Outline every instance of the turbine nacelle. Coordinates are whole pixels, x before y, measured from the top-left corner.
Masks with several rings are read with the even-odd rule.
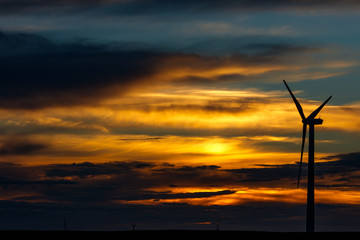
[[[310,125],[321,125],[323,123],[323,119],[317,118],[315,119],[304,119],[301,121],[305,124]]]

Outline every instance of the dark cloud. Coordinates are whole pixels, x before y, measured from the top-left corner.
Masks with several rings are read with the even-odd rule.
[[[9,165],[3,164],[1,167],[1,186],[7,186],[4,190],[7,196],[22,191],[28,192],[27,196],[34,196],[53,201],[69,201],[73,203],[87,202],[90,203],[102,203],[111,202],[117,199],[128,200],[166,199],[189,198],[202,198],[235,193],[231,190],[226,190],[210,192],[180,193],[152,191],[148,189],[161,187],[172,188],[181,188],[185,186],[190,186],[197,187],[201,186],[210,187],[222,185],[226,185],[230,186],[235,176],[229,176],[228,172],[220,170],[220,167],[213,165],[189,166],[184,166],[178,167],[171,164],[163,163],[157,164],[142,162],[122,162],[96,163],[82,162],[84,163],[46,165],[40,166]]]
[[[256,188],[269,187],[295,188],[299,164],[269,165],[263,165],[252,168],[232,169],[223,169],[215,165],[181,166],[165,163],[158,164],[145,162],[134,161],[127,162],[92,163],[88,162],[69,164],[58,164],[38,166],[7,165],[2,163],[1,184],[6,185],[17,186],[15,190],[26,189],[31,185],[42,185],[32,189],[34,195],[55,201],[88,202],[110,202],[115,199],[124,200],[131,200],[201,198],[234,193],[232,189],[242,187],[252,187]],[[318,187],[331,187],[335,188],[344,187],[358,188],[359,154],[345,154],[336,156],[337,160],[329,162],[316,162],[316,182]],[[189,193],[178,193],[170,191],[162,192],[150,190],[156,188],[164,188],[201,187],[208,188],[217,187],[229,190]],[[305,179],[307,164],[303,163],[302,179]],[[65,183],[67,187],[59,186]]]
[[[77,177],[90,179],[94,176],[112,176],[101,184],[117,185],[121,184],[121,188],[128,189],[136,186],[136,189],[143,191],[149,187],[158,187],[171,186],[175,187],[194,186],[212,187],[217,186],[238,187],[242,186],[251,187],[295,187],[299,165],[299,163],[279,165],[260,165],[253,168],[231,169],[224,169],[215,165],[185,166],[179,167],[175,165],[166,163],[158,164],[134,161],[136,162],[112,162],[100,164],[87,163],[55,165],[50,165],[45,169],[45,175],[50,178],[63,177]],[[332,156],[328,158],[336,158],[337,160],[316,163],[316,175],[319,186],[324,184],[338,186],[340,181],[355,187],[360,176],[356,174],[360,168],[359,163],[360,156],[359,153],[351,153]],[[307,164],[303,163],[302,179],[306,179]],[[127,182],[128,186],[122,185],[121,182]]]
[[[219,171],[220,167],[215,165],[187,166],[178,167],[172,164],[164,163],[157,164],[137,161],[133,161],[129,162],[111,162],[99,164],[90,163],[86,162],[82,163],[49,165],[43,168],[46,177],[54,178],[63,177],[61,178],[71,177],[77,177],[91,181],[92,177],[101,176],[106,176],[103,183],[101,179],[99,183],[113,186],[122,185],[119,188],[127,189],[135,187],[134,189],[143,190],[149,187],[169,186],[170,185],[176,186],[197,185],[203,185],[205,186],[214,185],[218,182],[224,183],[226,176],[229,173],[225,172]]]
[[[144,194],[138,195],[128,196],[121,198],[118,199],[123,200],[140,200],[155,199],[155,201],[158,199],[174,199],[195,198],[205,198],[215,196],[231,194],[235,193],[237,191],[227,190],[222,190],[224,191],[206,192],[202,192],[182,193],[162,193]]]
[[[4,186],[13,185],[20,185],[22,186],[27,185],[42,184],[46,185],[63,184],[73,184],[77,183],[75,181],[65,180],[40,180],[34,181],[28,180],[28,181],[12,179],[1,177],[0,178],[0,184]]]
[[[358,152],[353,152],[355,153],[350,153],[333,155],[323,158],[325,160],[329,160],[327,161],[318,163],[319,167],[318,171],[321,174],[343,173],[346,173],[359,171],[360,167],[360,153]]]
[[[63,106],[96,104],[101,99],[119,92],[126,92],[130,86],[138,84],[142,76],[150,76],[152,68],[150,59],[158,55],[148,52],[110,52],[103,48],[75,44],[57,45],[35,35],[1,34],[0,39],[0,49],[8,49],[7,54],[1,55],[0,62],[2,79],[0,83],[0,107],[5,108],[26,108],[31,109],[52,106]],[[9,52],[14,49],[13,55]]]
[[[26,171],[26,167],[17,166],[23,172],[22,177],[16,181],[13,177],[9,180],[9,174],[4,177],[4,183],[10,182],[14,188],[8,189],[8,194],[16,188],[16,192],[20,189],[29,191],[32,194],[27,194],[55,201],[76,203],[103,204],[112,202],[116,200],[144,200],[153,199],[155,200],[164,199],[202,198],[235,193],[231,190],[222,190],[224,191],[185,193],[159,192],[155,190],[149,190],[149,188],[168,187],[176,188],[186,186],[213,186],[225,181],[224,177],[227,173],[216,172],[218,167],[214,166],[177,167],[170,164],[154,164],[143,162],[113,162],[98,164],[85,162],[77,164],[61,164],[38,167],[36,171]],[[35,185],[38,187],[29,187]],[[8,170],[4,172],[12,172]]]
[[[301,45],[296,45],[294,44],[292,45],[284,43],[262,43],[258,42],[260,43],[246,44],[243,48],[255,55],[258,55],[265,56],[263,55],[274,56],[286,54],[294,54],[304,52],[320,51],[321,49],[320,47]]]
[[[0,142],[0,155],[4,156],[11,155],[29,155],[38,153],[50,147],[50,145],[45,143],[35,142],[25,137],[9,137],[4,140]]]
[[[321,176],[320,182],[318,184],[319,187],[349,188],[358,189],[360,188],[359,180],[360,176],[358,173],[360,169],[360,152],[355,152],[353,153],[349,153],[333,155],[324,158],[322,158],[329,161],[322,162],[318,162],[316,170],[316,174]]]
[[[160,105],[143,104],[142,106],[138,108],[144,111],[167,111],[172,110],[178,112],[184,111],[188,111],[214,113],[224,113],[235,114],[247,112],[251,112],[256,111],[259,105],[263,106],[267,104],[270,104],[271,100],[276,100],[269,97],[261,97],[263,98],[255,97],[240,97],[237,99],[228,99],[224,98],[222,99],[210,100],[202,104],[168,104],[164,103]]]
[[[316,185],[317,187],[350,188],[359,188],[358,180],[360,176],[358,172],[360,168],[360,153],[348,153],[335,155],[322,158],[331,161],[321,161],[315,162],[315,169]],[[259,168],[232,169],[227,171],[239,174],[238,179],[238,183],[253,186],[275,186],[273,185],[289,187],[295,186],[298,174],[299,164],[272,165],[259,165]],[[303,184],[306,184],[307,172],[307,163],[303,161],[302,168],[302,174],[301,179]]]
[[[163,139],[162,137],[148,137],[144,138],[122,138],[118,140],[125,141],[145,141],[143,142],[152,141],[157,141]]]
[[[182,51],[191,53],[194,52],[204,55],[232,55],[236,53],[253,56],[262,56],[275,57],[284,54],[289,55],[304,52],[320,51],[322,48],[310,43],[298,42],[297,39],[273,36],[270,38],[266,36],[259,36],[253,37],[249,36],[245,37],[233,37],[229,36],[223,37],[212,37],[208,36],[205,40],[194,42],[183,47]]]
[[[262,165],[257,168],[249,168],[237,169],[227,170],[238,175],[237,183],[242,184],[249,186],[257,187],[262,186],[266,186],[268,187],[278,185],[276,186],[289,187],[295,185],[295,180],[297,175],[298,169],[298,164],[287,164],[283,165]]]
[[[221,229],[283,231],[302,231],[305,227],[305,217],[306,209],[304,204],[293,204],[281,202],[261,202],[254,200],[234,206],[195,206],[184,204],[155,203],[162,199],[194,199],[233,194],[233,190],[184,193],[150,191],[149,187],[168,186],[172,188],[211,186],[217,185],[222,188],[234,186],[265,187],[279,187],[278,182],[293,178],[295,187],[297,164],[275,165],[264,165],[254,168],[226,170],[214,165],[186,166],[178,166],[171,164],[155,164],[143,162],[124,162],[94,163],[85,162],[77,164],[63,164],[40,166],[25,166],[13,164],[1,164],[0,192],[5,200],[0,201],[0,218],[3,223],[1,229],[48,229],[52,230],[60,228],[65,215],[69,227],[73,230],[127,230],[131,228],[129,224],[136,221],[139,229],[163,229],[167,228],[206,229],[215,229],[217,221]],[[317,230],[345,230],[349,231],[357,229],[359,220],[358,207],[354,205],[342,205],[338,203],[335,205],[317,204]],[[335,173],[326,164],[337,166],[339,177],[350,165],[353,173],[358,172],[357,162],[359,158],[359,153],[337,155],[328,157],[334,162],[318,162],[316,169],[323,168],[322,173],[317,173],[317,177]],[[155,204],[149,206],[133,204],[114,204],[115,200],[153,200]],[[208,221],[210,225],[197,225]],[[14,193],[13,197],[9,199],[10,193]]]
[[[46,11],[57,12],[62,12],[65,10],[70,11],[81,10],[85,10],[91,7],[98,7],[110,1],[108,0],[55,0],[51,1],[41,0],[0,0],[0,8],[2,13],[13,13],[36,12],[42,12]]]
[[[206,0],[195,1],[187,0],[183,1],[177,0],[143,0],[129,1],[117,0],[113,1],[107,0],[77,0],[73,1],[67,0],[55,0],[51,1],[39,0],[0,0],[0,8],[2,13],[46,12],[82,11],[89,11],[97,8],[106,13],[121,14],[139,14],[181,12],[203,12],[226,11],[248,11],[294,9],[304,8],[307,9],[327,9],[330,7],[352,7],[357,6],[359,2],[355,0],[342,1],[338,0],[271,0],[250,1],[248,0],[226,0],[228,1]]]
[[[83,178],[86,177],[91,177],[99,175],[113,175],[130,174],[134,174],[135,169],[136,170],[155,167],[155,165],[151,163],[141,162],[137,162],[112,162],[100,164],[96,164],[88,162],[69,164],[64,164],[50,165],[45,171],[46,176],[51,177],[67,177],[74,176]]]
[[[305,220],[305,205],[280,202],[261,202],[249,199],[240,205],[232,206],[195,206],[184,204],[156,203],[160,200],[179,199],[199,199],[217,196],[235,194],[233,189],[241,187],[259,188],[264,187],[295,187],[296,183],[298,164],[272,165],[262,165],[257,168],[235,169],[223,169],[215,165],[181,166],[165,163],[158,164],[143,162],[119,162],[97,163],[84,162],[75,164],[58,164],[38,166],[28,166],[2,163],[0,175],[0,192],[5,200],[0,201],[0,219],[6,219],[3,229],[8,227],[20,229],[26,225],[31,229],[36,229],[35,225],[30,224],[36,219],[39,224],[43,222],[42,229],[51,229],[61,226],[64,214],[71,228],[92,229],[99,227],[106,230],[128,230],[131,222],[137,221],[140,229],[183,228],[198,228],[202,226],[196,223],[211,222],[211,226],[203,225],[214,230],[218,221],[222,229],[261,230],[300,230],[304,228]],[[328,187],[340,187],[332,185],[335,174],[338,181],[342,177],[348,177],[347,172],[357,177],[359,153],[333,155],[327,158],[331,162],[316,162],[317,186],[328,181]],[[354,230],[354,220],[359,218],[357,207],[352,205],[335,205],[317,204],[318,230],[325,229],[332,224],[338,229]],[[228,190],[200,192],[153,191],[154,188],[180,189],[186,187],[217,187]],[[154,205],[148,206],[124,203],[133,200],[152,200]],[[341,184],[348,184],[347,189],[359,179],[347,179],[347,183],[342,180]],[[351,223],[344,219],[352,217]],[[304,173],[306,173],[306,164],[304,164]],[[122,203],[113,203],[121,199]],[[340,224],[343,220],[348,224]],[[336,219],[343,219],[337,223]],[[55,224],[57,220],[60,224]]]
[[[56,43],[35,34],[7,33],[0,33],[0,49],[2,53],[0,57],[1,76],[0,85],[0,107],[10,109],[34,109],[61,106],[98,105],[103,99],[133,91],[141,91],[164,82],[193,83],[203,82],[204,78],[195,77],[197,72],[203,72],[207,70],[230,66],[253,67],[270,66],[274,63],[284,62],[288,53],[318,50],[308,46],[299,46],[288,44],[266,44],[245,46],[244,49],[258,49],[253,53],[240,52],[223,56],[208,56],[200,54],[153,50],[122,50],[111,48],[106,45],[96,45],[77,42],[65,44]],[[226,78],[235,79],[227,74],[220,75],[206,81],[221,82]],[[189,73],[179,77],[171,76],[172,71],[179,71],[185,69]]]
[[[360,152],[352,152],[354,153],[350,153],[331,155],[323,158],[321,159],[328,160],[333,160],[326,163],[330,165],[338,165],[336,164],[343,165],[346,163],[347,168],[348,167],[351,166],[356,167],[360,167],[360,160],[359,162],[360,156]],[[338,164],[341,162],[342,164]]]
[[[230,11],[243,10],[261,10],[282,9],[286,8],[319,7],[348,6],[357,5],[360,3],[355,0],[342,1],[338,0],[314,0],[269,0],[252,1],[244,0],[226,0],[228,1],[206,0],[195,1],[187,0],[186,1],[176,0],[169,1],[163,0],[146,0],[144,1],[136,1],[128,3],[124,3],[126,10],[136,12],[158,11],[166,9],[176,11],[183,10],[191,12],[192,11],[207,11],[226,10]]]

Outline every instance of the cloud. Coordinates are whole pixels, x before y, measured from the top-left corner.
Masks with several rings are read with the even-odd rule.
[[[164,163],[151,163],[136,161],[131,161],[129,162],[111,162],[94,164],[94,163],[85,162],[77,164],[62,164],[48,165],[43,169],[47,177],[54,178],[66,178],[71,177],[76,179],[80,178],[81,179],[92,181],[92,178],[98,176],[99,182],[104,184],[107,182],[112,182],[111,186],[115,186],[120,183],[122,188],[127,189],[136,187],[139,191],[144,190],[149,187],[154,187],[174,185],[192,185],[192,181],[195,184],[214,184],[218,179],[215,174],[219,172],[219,179],[223,173],[216,171],[221,167],[213,165],[189,166],[183,166],[179,167],[172,164]],[[206,183],[208,173],[214,173],[212,183]],[[129,187],[121,184],[125,181],[128,182]],[[104,177],[102,181],[101,175]],[[188,178],[192,175],[192,179]],[[228,173],[224,172],[225,176]]]
[[[203,12],[226,11],[255,11],[293,9],[322,9],[337,8],[354,7],[358,6],[358,1],[354,0],[343,1],[337,0],[325,1],[327,0],[308,0],[304,1],[296,0],[272,0],[268,1],[264,0],[258,1],[237,0],[217,1],[212,0],[210,1],[206,0],[194,1],[188,0],[184,1],[174,0],[169,1],[165,0],[139,0],[133,1],[115,0],[92,0],[88,1],[80,0],[71,1],[67,0],[55,0],[51,1],[39,0],[0,0],[0,8],[3,13],[43,12],[49,11],[52,12],[75,11],[89,11],[89,9],[94,9],[99,8],[104,12],[116,14],[140,14],[178,12]]]
[[[358,173],[360,168],[360,162],[359,164],[360,156],[360,152],[355,152],[351,153],[332,155],[322,158],[327,162],[321,162],[317,164],[316,174],[322,176],[320,181],[318,182],[318,186],[325,188],[341,188],[352,189],[359,190],[360,186],[358,183],[360,176]]]
[[[181,166],[165,163],[152,163],[136,161],[122,162],[92,163],[88,162],[68,164],[53,164],[38,166],[8,165],[2,164],[1,184],[17,186],[6,190],[6,196],[19,196],[21,190],[27,192],[26,196],[36,196],[53,201],[96,202],[130,201],[165,200],[181,199],[190,203],[192,200],[216,197],[233,194],[242,200],[251,201],[251,197],[246,198],[246,195],[236,195],[237,189],[242,189],[245,194],[258,194],[257,200],[262,194],[271,196],[271,192],[267,193],[264,189],[295,189],[299,164],[267,165],[260,165],[250,168],[224,169],[215,165],[207,165]],[[358,164],[359,156],[358,152],[342,155],[340,160],[326,162],[316,162],[316,186],[322,188],[326,185],[329,191],[339,189],[345,191],[358,188],[357,182],[359,169]],[[305,164],[302,178],[306,176],[306,162]],[[57,184],[51,190],[45,186]],[[40,185],[35,188],[29,188],[30,185]],[[279,192],[276,196],[281,200],[281,192]],[[67,188],[60,185],[61,184],[69,184]],[[285,198],[288,194],[283,192]],[[328,201],[323,192],[323,197]]]
[[[151,168],[155,165],[151,163],[141,162],[113,162],[100,164],[96,164],[88,162],[81,163],[67,164],[62,164],[50,165],[45,171],[46,176],[51,177],[74,177],[86,178],[101,175],[119,175],[127,173],[128,174],[132,174],[136,170],[147,168]]]
[[[19,51],[15,50],[12,55],[6,54],[0,58],[0,64],[3,70],[2,75],[0,98],[0,105],[4,108],[39,108],[51,106],[63,106],[96,104],[102,98],[120,92],[126,92],[130,86],[138,84],[143,76],[149,76],[153,68],[150,59],[161,55],[148,52],[110,52],[104,49],[77,45],[58,45],[51,43],[41,47],[46,40],[33,35],[22,35],[3,34],[0,40],[0,48],[6,48],[10,41],[11,49],[27,49],[19,57]]]
[[[77,42],[62,44],[56,43],[38,35],[32,34],[10,33],[0,33],[0,49],[4,51],[0,58],[0,65],[2,69],[2,77],[0,83],[0,107],[7,109],[38,109],[50,107],[69,106],[99,105],[105,99],[125,94],[132,91],[136,92],[159,86],[164,83],[196,83],[223,82],[225,78],[233,82],[239,75],[241,81],[272,72],[292,68],[284,62],[289,54],[319,50],[310,46],[300,46],[288,44],[261,44],[245,45],[243,49],[250,49],[253,53],[240,52],[223,56],[209,56],[193,53],[152,50],[122,50],[111,48],[106,45],[85,44]]]
[[[253,168],[233,169],[228,171],[238,174],[238,182],[247,186],[259,187],[260,186],[273,186],[275,185],[279,187],[281,186],[286,187],[290,187],[295,184],[295,180],[297,175],[298,169],[298,164],[286,164],[282,165],[261,165],[257,168]],[[292,182],[291,179],[295,179]]]
[[[0,7],[2,13],[14,13],[34,12],[49,11],[56,12],[66,10],[84,10],[90,7],[98,7],[111,1],[112,0],[55,0],[51,1],[41,0],[0,0]],[[116,2],[122,2],[121,0]]]
[[[107,12],[109,13],[123,15],[149,15],[153,14],[162,15],[166,15],[181,13],[193,14],[198,13],[208,13],[223,12],[227,13],[246,12],[281,11],[287,10],[296,11],[303,11],[307,12],[336,10],[337,11],[341,10],[345,11],[351,9],[353,10],[358,8],[359,2],[355,0],[344,1],[338,0],[332,0],[328,1],[324,0],[314,0],[316,1],[308,0],[303,1],[301,0],[269,0],[271,1],[263,0],[258,1],[238,0],[226,0],[228,1],[206,0],[194,1],[188,0],[184,1],[176,0],[169,1],[165,0],[149,0],[145,1],[133,1],[121,3],[115,3],[112,7],[112,11]]]
[[[43,150],[48,149],[50,145],[45,143],[35,142],[29,139],[22,137],[9,137],[4,140],[0,142],[0,155],[2,156],[17,155],[29,155],[36,154],[42,151]]]
[[[212,166],[204,166],[188,167],[180,169],[170,164],[151,164],[144,162],[113,162],[98,164],[84,162],[79,164],[61,164],[30,167],[19,165],[2,165],[2,174],[0,183],[3,187],[0,191],[3,197],[9,200],[21,200],[19,196],[26,197],[21,199],[23,201],[30,201],[37,199],[42,201],[61,202],[68,202],[72,204],[85,203],[93,204],[97,203],[101,204],[119,201],[143,200],[156,199],[201,199],[208,198],[235,193],[233,190],[213,190],[194,192],[174,192],[166,190],[160,190],[165,188],[178,189],[174,184],[187,185],[209,185],[205,182],[211,180],[207,174],[217,170]],[[214,181],[218,178],[213,174],[212,181]]]
[[[210,1],[204,0],[196,1],[196,2],[189,0],[184,1],[174,0],[170,1],[162,0],[152,0],[148,1],[137,1],[129,3],[138,6],[138,8],[143,10],[148,9],[152,10],[156,7],[159,7],[160,9],[169,8],[167,9],[178,7],[181,9],[190,11],[194,9],[199,10],[208,11],[217,9],[224,10],[247,10],[251,9],[255,10],[284,8],[289,7],[320,7],[325,5],[336,6],[357,5],[359,1],[353,0],[345,1],[337,0],[333,0],[329,1],[325,0],[304,0],[306,1],[298,0],[269,0],[271,1],[264,0],[253,2],[255,1],[239,0],[241,1],[232,0],[224,1],[220,2],[215,0]],[[144,3],[141,6],[140,3]]]
[[[0,177],[0,184],[4,186],[13,185],[22,185],[20,186],[29,185],[42,184],[46,185],[63,184],[76,184],[76,182],[75,181],[63,180],[40,180],[32,181],[30,180],[26,181],[11,179]]]
[[[50,212],[63,218],[64,213],[74,229],[77,225],[71,219],[81,213],[89,213],[93,220],[100,220],[96,224],[111,226],[108,218],[114,220],[110,213],[122,214],[116,223],[127,224],[135,219],[141,224],[148,224],[153,221],[173,227],[178,223],[174,214],[185,218],[192,224],[205,221],[215,222],[220,220],[221,226],[234,227],[233,222],[237,219],[236,223],[243,227],[258,227],[259,221],[267,224],[284,221],[293,227],[299,225],[299,221],[305,222],[305,209],[306,195],[304,191],[295,189],[298,164],[264,165],[251,168],[224,169],[216,165],[180,165],[164,163],[154,163],[135,161],[122,162],[95,163],[88,162],[69,164],[54,164],[31,166],[1,163],[0,191],[2,198],[0,202],[1,216],[8,216],[6,223],[12,222],[10,215],[23,214],[33,216],[34,213]],[[329,218],[329,212],[324,209],[332,209],[340,214],[344,214],[343,210],[356,209],[357,192],[352,190],[357,179],[359,152],[329,156],[325,159],[330,162],[316,161],[316,169],[321,171],[316,173],[318,208],[319,218],[325,214]],[[344,186],[330,186],[336,176]],[[353,176],[345,181],[340,179],[341,176],[346,177]],[[329,181],[326,189],[321,185]],[[169,218],[169,209],[171,209],[171,222]],[[93,218],[99,213],[99,218]],[[284,212],[278,216],[279,212]]]
[[[323,188],[341,189],[345,188],[349,190],[352,189],[358,190],[360,186],[357,182],[360,176],[358,172],[360,168],[359,159],[360,161],[360,153],[354,152],[356,153],[350,153],[331,155],[321,159],[328,161],[315,161],[315,167],[316,187]],[[238,173],[241,177],[238,179],[240,183],[251,184],[248,186],[269,186],[274,185],[290,187],[294,185],[297,175],[299,167],[298,163],[294,164],[270,165],[258,165],[260,168],[245,168],[228,170],[231,172]],[[303,169],[301,178],[306,180],[307,172],[307,164],[306,162],[302,164]]]
[[[333,169],[335,171],[357,171],[360,167],[360,160],[359,162],[360,156],[360,152],[354,152],[352,153],[348,153],[332,155],[322,158],[322,159],[327,160],[329,161],[320,164],[324,166],[324,167]]]
[[[222,190],[202,192],[202,191],[189,193],[165,191],[160,189],[178,189],[178,186],[210,186],[218,184],[225,180],[223,175],[229,174],[225,172],[219,172],[218,167],[214,166],[186,166],[178,167],[171,164],[160,163],[156,164],[143,162],[122,162],[94,163],[85,162],[77,164],[59,164],[36,166],[10,165],[2,164],[1,184],[7,188],[1,191],[10,199],[21,196],[35,197],[49,201],[70,201],[74,203],[83,201],[88,202],[111,202],[117,200],[128,200],[167,199],[204,198],[235,193],[231,190]],[[61,184],[67,184],[67,187],[61,186]],[[53,186],[51,189],[46,186]]]
[[[131,196],[127,196],[122,198],[119,198],[119,200],[125,200],[130,201],[134,200],[161,199],[174,199],[203,198],[207,198],[211,197],[216,196],[231,194],[235,193],[237,191],[227,190],[221,190],[223,191],[207,192],[202,192],[182,193],[164,193],[144,194]]]

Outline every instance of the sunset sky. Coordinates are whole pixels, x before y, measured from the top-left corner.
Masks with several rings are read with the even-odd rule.
[[[129,230],[135,221],[138,229],[215,229],[217,225],[223,230],[305,231],[307,170],[307,150],[305,154],[300,189],[296,188],[300,155],[302,123],[299,114],[282,81],[286,80],[299,100],[307,116],[332,94],[332,98],[319,115],[325,122],[316,127],[315,182],[315,231],[358,231],[360,223],[360,94],[360,2],[355,0],[263,0],[195,1],[181,0],[0,0],[0,229],[59,230],[65,219],[69,228],[75,230]]]

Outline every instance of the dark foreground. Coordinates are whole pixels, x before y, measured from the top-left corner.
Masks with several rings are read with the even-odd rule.
[[[125,231],[31,231],[26,230],[22,231],[0,231],[1,236],[13,236],[20,235],[29,237],[33,235],[34,236],[42,236],[46,237],[48,236],[55,237],[68,236],[93,237],[105,237],[110,236],[121,237],[125,237],[146,236],[146,238],[155,237],[158,239],[160,238],[169,239],[169,237],[175,238],[176,237],[185,237],[193,239],[200,239],[221,237],[221,239],[251,239],[256,236],[260,236],[275,237],[282,239],[289,239],[289,237],[295,237],[297,236],[302,237],[305,235],[310,234],[305,232],[273,232],[251,231],[230,231],[222,230],[218,231],[204,230],[147,230]],[[343,236],[348,234],[354,237],[354,234],[359,234],[359,232],[317,232],[313,234],[322,235],[333,236],[341,234]]]

